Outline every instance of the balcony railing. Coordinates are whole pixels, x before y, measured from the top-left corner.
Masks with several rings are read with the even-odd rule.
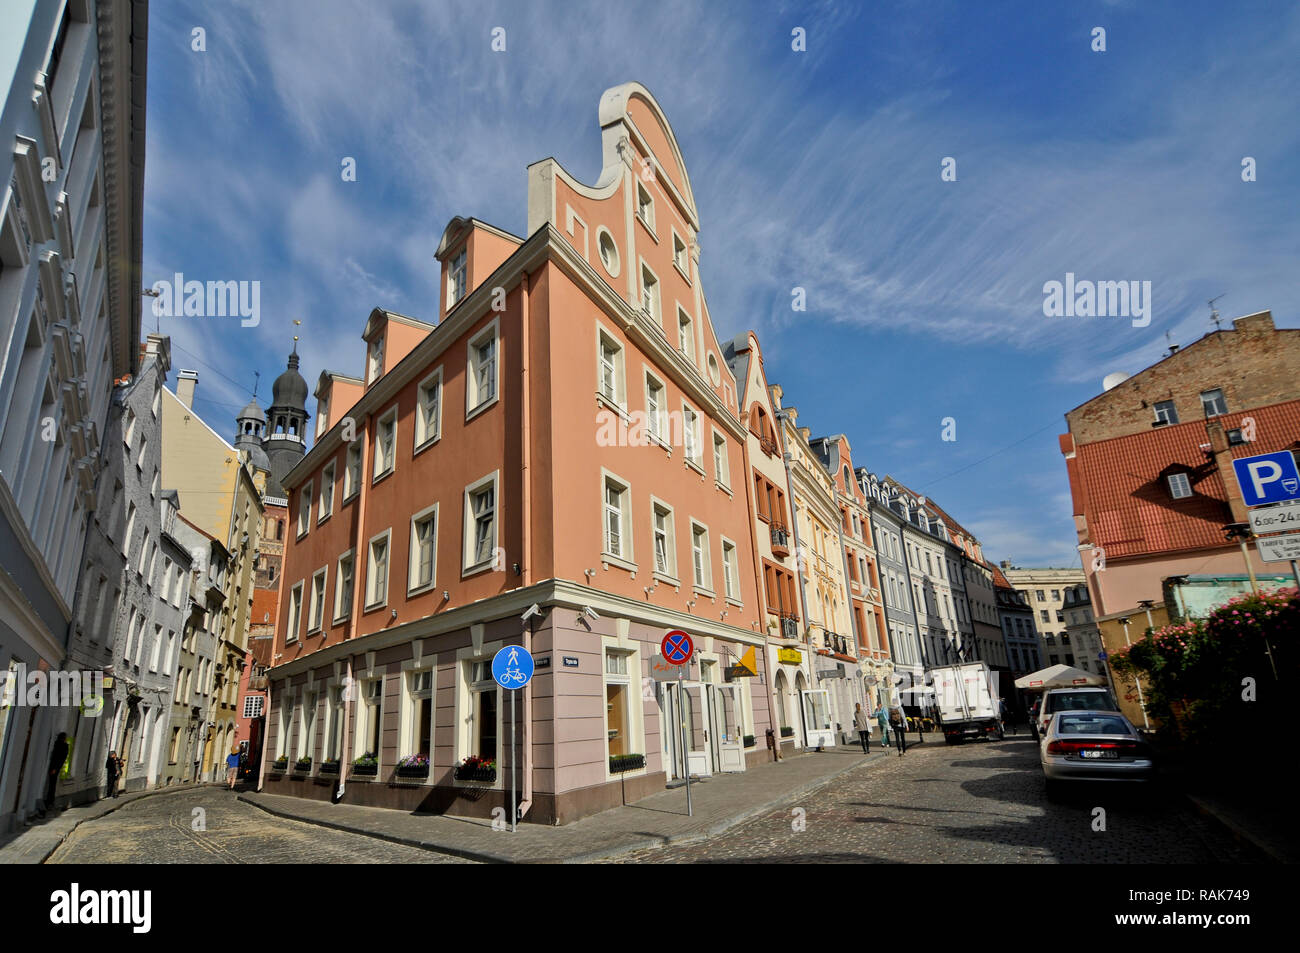
[[[782,637],[788,639],[797,639],[799,634],[798,631],[798,619],[794,617],[782,617],[781,624]]]
[[[783,524],[777,523],[773,523],[770,529],[770,535],[773,554],[781,558],[788,556],[790,552],[789,547],[789,532]]]

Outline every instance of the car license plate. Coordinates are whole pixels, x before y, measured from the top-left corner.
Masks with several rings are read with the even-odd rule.
[[[1085,759],[1118,759],[1118,752],[1112,749],[1092,749],[1090,750],[1084,750],[1080,751],[1081,757]]]

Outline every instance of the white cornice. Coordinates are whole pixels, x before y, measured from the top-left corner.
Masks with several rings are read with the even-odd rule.
[[[711,636],[758,647],[765,645],[765,636],[750,629],[743,629],[631,598],[620,596],[563,579],[550,579],[532,586],[511,591],[415,621],[331,645],[271,669],[269,674],[272,680],[295,676],[345,657],[388,648],[466,628],[473,624],[519,616],[534,603],[554,611],[574,610],[576,614],[588,605],[610,618],[624,618],[664,629],[681,628],[697,636]]]

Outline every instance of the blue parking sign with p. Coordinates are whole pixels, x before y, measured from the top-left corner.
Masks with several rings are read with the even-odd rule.
[[[1232,464],[1246,506],[1254,506],[1300,499],[1300,474],[1293,455],[1288,449],[1277,452],[1235,459]]]

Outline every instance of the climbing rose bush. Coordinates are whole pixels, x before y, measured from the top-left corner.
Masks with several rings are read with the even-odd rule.
[[[1197,747],[1242,741],[1243,734],[1259,735],[1258,728],[1281,723],[1284,686],[1295,682],[1297,655],[1293,644],[1300,633],[1300,592],[1291,588],[1236,597],[1204,619],[1149,630],[1143,638],[1111,654],[1111,664],[1118,676],[1141,678],[1149,714],[1159,721],[1164,738]]]

